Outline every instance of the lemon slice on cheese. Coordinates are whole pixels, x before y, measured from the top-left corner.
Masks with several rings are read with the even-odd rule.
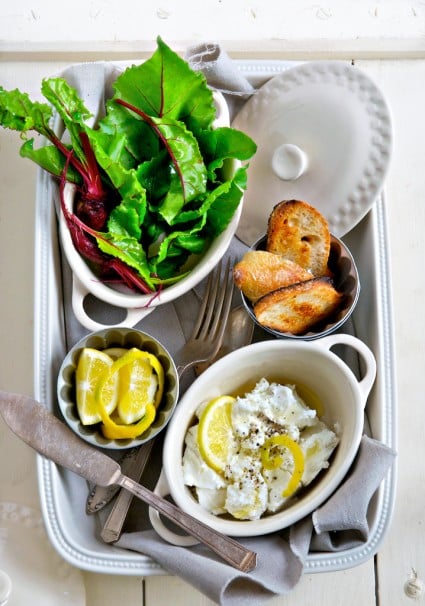
[[[201,456],[210,467],[219,473],[223,473],[230,456],[234,449],[235,441],[231,418],[231,411],[235,398],[231,396],[224,395],[214,399],[204,409],[200,417],[197,437],[198,445]]]

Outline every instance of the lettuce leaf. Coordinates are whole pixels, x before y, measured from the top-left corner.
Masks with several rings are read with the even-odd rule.
[[[28,94],[20,91],[16,89],[12,91],[7,91],[0,85],[0,122],[3,127],[23,133],[33,130],[49,138],[50,129],[49,124],[53,114],[51,106],[47,104],[38,102],[34,102],[30,99]]]
[[[49,78],[42,81],[41,91],[45,98],[51,103],[58,113],[62,120],[69,134],[71,141],[71,145],[73,152],[81,162],[86,163],[86,155],[83,149],[80,136],[81,132],[85,132],[86,128],[86,121],[92,116],[83,102],[79,97],[74,88],[69,85],[65,79],[61,78]]]
[[[117,259],[115,270],[123,263],[136,272],[152,291],[160,284],[170,284],[185,275],[182,269],[191,255],[202,255],[212,240],[228,226],[247,186],[246,164],[233,172],[228,169],[236,160],[246,163],[255,153],[256,145],[247,135],[231,127],[212,128],[216,113],[213,95],[202,73],[193,71],[187,63],[158,38],[156,52],[143,63],[129,67],[113,82],[113,96],[105,102],[105,116],[94,126],[88,126],[92,116],[76,91],[62,78],[49,78],[42,81],[42,92],[49,104],[33,102],[25,92],[0,90],[0,125],[18,131],[25,140],[20,153],[56,176],[78,184],[78,194],[87,206],[91,200],[101,200],[107,211],[107,220],[99,229],[87,224],[87,232],[107,258]],[[50,126],[53,115],[52,107],[62,119],[69,143],[59,139]],[[32,130],[46,139],[47,143],[37,149],[28,134]]]
[[[221,127],[219,128],[201,132],[198,137],[199,145],[207,166],[209,178],[213,181],[220,177],[215,172],[223,167],[225,160],[230,159],[249,160],[254,154],[256,150],[256,145],[246,134],[236,129],[228,127]]]
[[[66,169],[66,160],[62,152],[61,152],[53,145],[46,145],[38,148],[34,148],[34,138],[28,140],[21,146],[20,151],[21,157],[30,159],[41,167],[55,176],[60,177]],[[80,175],[72,166],[68,166],[66,175],[68,181],[77,184],[81,184],[82,180]]]
[[[183,121],[186,125],[196,136],[199,131],[211,128],[215,115],[215,110],[212,92],[208,87],[203,73],[193,71],[188,64],[167,46],[159,37],[156,42],[158,47],[150,59],[139,65],[128,68],[114,81],[115,98],[122,98],[152,117],[167,118]]]

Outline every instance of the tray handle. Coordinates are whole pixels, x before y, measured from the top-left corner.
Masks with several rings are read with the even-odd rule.
[[[91,318],[87,313],[84,307],[84,299],[90,292],[79,279],[75,274],[73,274],[72,297],[72,309],[78,321],[87,329],[91,331],[98,331],[106,328],[110,328],[111,325],[101,323]],[[123,327],[133,327],[142,319],[154,310],[155,307],[145,307],[141,308],[135,308],[133,309],[125,308],[126,316],[124,320],[116,325],[114,322],[114,326]]]

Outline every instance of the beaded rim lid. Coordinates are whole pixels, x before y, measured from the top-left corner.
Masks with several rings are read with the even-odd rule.
[[[388,169],[392,148],[392,130],[390,113],[384,96],[368,76],[357,68],[345,62],[331,61],[302,63],[273,77],[248,100],[231,125],[245,132],[258,144],[257,154],[248,163],[248,186],[237,234],[249,246],[262,235],[266,226],[268,217],[274,205],[284,199],[307,199],[327,218],[331,232],[340,237],[352,229],[371,208],[382,187]],[[296,162],[298,170],[281,164],[289,159]]]

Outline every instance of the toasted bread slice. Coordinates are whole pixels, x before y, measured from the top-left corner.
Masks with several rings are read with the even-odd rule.
[[[247,252],[239,262],[234,266],[233,275],[235,284],[250,301],[255,301],[273,290],[313,278],[311,273],[292,261],[280,255],[261,250],[253,250]]]
[[[256,317],[260,324],[280,332],[287,332],[297,335],[305,333],[320,322],[333,316],[342,303],[343,295],[334,288],[330,279],[326,278],[317,278],[276,290],[264,296],[254,304],[253,309]]]
[[[273,209],[269,217],[266,248],[269,252],[278,253],[295,262],[302,267],[310,271],[317,277],[326,274],[330,250],[330,234],[327,221],[319,211],[306,202],[298,200],[290,200],[278,203]]]

